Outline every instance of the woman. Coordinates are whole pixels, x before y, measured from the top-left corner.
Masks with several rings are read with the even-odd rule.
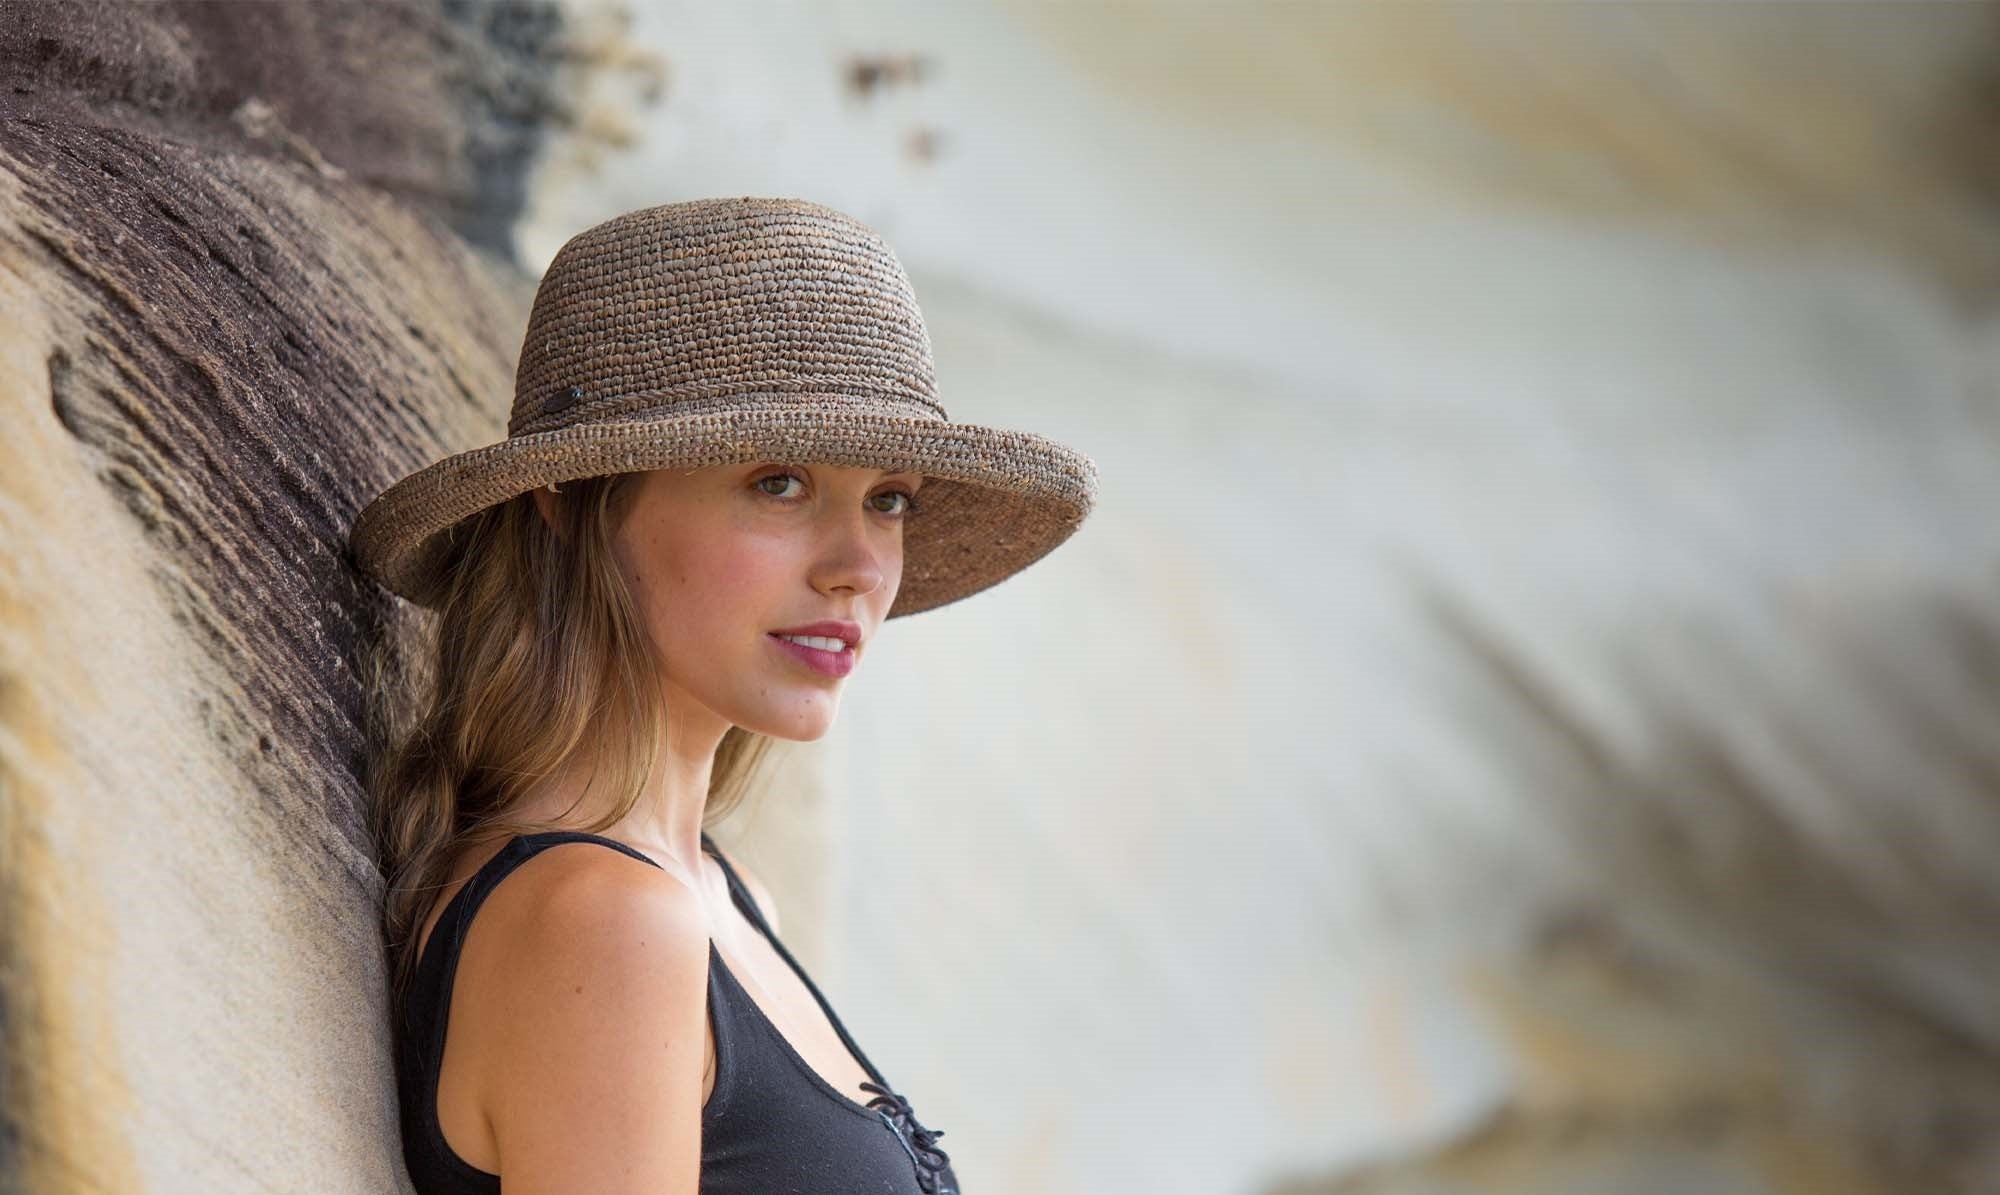
[[[418,1192],[537,1192],[957,1192],[958,1180],[936,1138],[867,1058],[779,938],[769,892],[706,834],[741,800],[747,774],[773,738],[816,740],[830,729],[841,689],[887,621],[987,589],[1048,553],[1074,533],[1095,502],[1096,468],[1087,456],[1038,435],[950,422],[935,395],[931,350],[912,289],[892,251],[867,227],[817,203],[744,197],[664,205],[622,215],[577,235],[560,250],[536,291],[506,440],[438,461],[388,487],[358,516],[350,538],[359,564],[392,591],[435,611],[415,717],[372,769],[378,843],[385,862],[404,1152]]]

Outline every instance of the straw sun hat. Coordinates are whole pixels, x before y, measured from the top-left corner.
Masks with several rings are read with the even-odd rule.
[[[921,494],[904,527],[904,572],[889,618],[934,608],[993,586],[1053,550],[1075,531],[1094,505],[1098,470],[1088,455],[1033,433],[950,421],[937,397],[930,343],[910,282],[893,252],[875,232],[839,211],[795,198],[707,198],[639,209],[590,227],[562,245],[538,286],[519,360],[508,435],[500,442],[445,457],[393,483],[359,512],[348,538],[360,566],[390,590],[425,607],[440,601],[456,528],[466,516],[534,488],[606,473],[755,462],[824,463],[924,474]]]

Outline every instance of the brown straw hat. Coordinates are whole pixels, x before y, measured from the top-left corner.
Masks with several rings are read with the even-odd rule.
[[[753,462],[824,463],[925,474],[918,501],[904,525],[904,577],[888,618],[934,608],[993,586],[1053,550],[1074,532],[1094,505],[1098,470],[1088,455],[1033,433],[951,422],[936,396],[930,341],[910,283],[894,253],[874,231],[839,211],[797,199],[740,197],[674,203],[628,212],[579,233],[560,248],[538,286],[520,356],[507,439],[446,457],[390,485],[359,513],[348,538],[359,564],[388,589],[420,605],[434,606],[442,597],[454,531],[464,517],[536,487],[607,473]]]

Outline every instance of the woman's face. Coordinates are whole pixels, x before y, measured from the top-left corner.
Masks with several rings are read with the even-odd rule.
[[[815,740],[831,727],[844,676],[818,668],[773,632],[827,620],[853,623],[861,641],[841,658],[848,673],[863,659],[897,594],[903,564],[903,524],[922,475],[819,464],[756,463],[646,472],[615,540],[616,554],[664,662],[668,708],[693,712],[693,703],[744,729],[793,740]]]

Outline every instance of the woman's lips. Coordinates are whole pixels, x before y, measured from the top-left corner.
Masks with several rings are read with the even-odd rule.
[[[839,651],[827,651],[791,641],[775,634],[767,634],[767,638],[799,661],[825,675],[843,678],[853,670],[856,653],[851,649]]]

